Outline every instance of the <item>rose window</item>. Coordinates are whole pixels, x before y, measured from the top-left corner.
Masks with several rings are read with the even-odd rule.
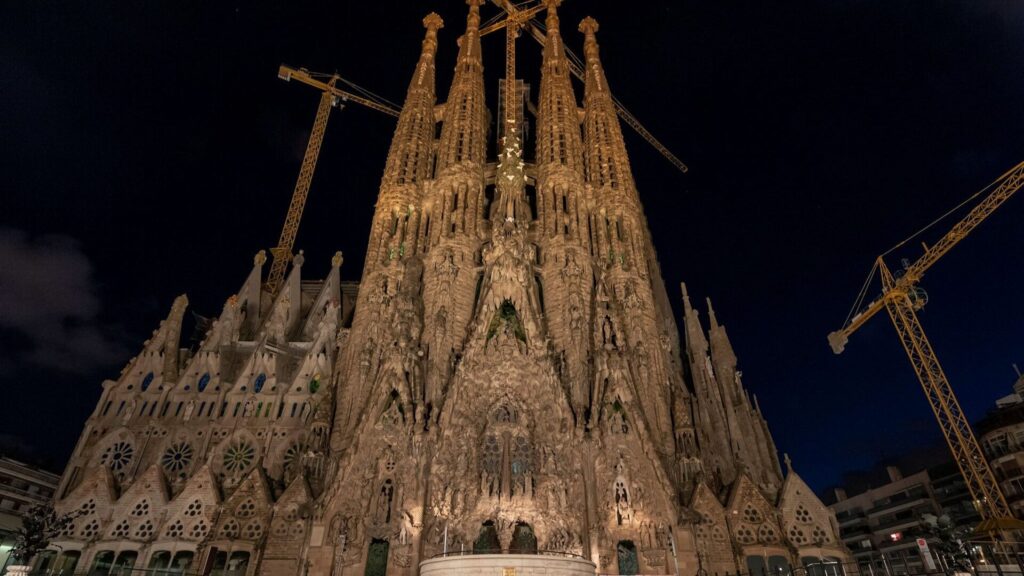
[[[748,526],[742,526],[737,532],[737,539],[740,543],[745,545],[752,544],[757,540],[754,533]]]
[[[134,454],[134,447],[128,442],[121,441],[113,444],[106,449],[102,455],[100,461],[102,465],[106,466],[114,471],[121,471],[126,468],[133,458]]]
[[[808,543],[808,539],[802,529],[794,526],[789,529],[788,533],[790,541],[798,545],[803,545]]]
[[[90,499],[82,504],[79,510],[79,515],[86,515],[90,514],[94,512],[96,508],[96,504],[94,500]]]
[[[184,442],[180,442],[172,445],[166,449],[161,459],[161,463],[165,470],[172,473],[181,471],[191,464],[193,457],[193,450],[190,444]]]
[[[815,543],[821,543],[828,542],[829,538],[826,532],[819,527],[816,526],[812,533],[812,538]]]
[[[301,443],[297,442],[289,446],[283,456],[283,465],[285,470],[289,470],[292,466],[300,461],[301,457],[305,450],[305,446]]]
[[[253,462],[255,458],[255,449],[247,443],[239,442],[231,445],[226,449],[223,458],[223,464],[226,470],[233,473],[237,473],[245,471]]]

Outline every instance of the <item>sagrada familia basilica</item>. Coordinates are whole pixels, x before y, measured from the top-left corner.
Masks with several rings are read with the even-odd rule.
[[[301,253],[277,293],[265,289],[263,252],[197,347],[182,346],[185,295],[117,378],[105,382],[60,484],[56,506],[76,519],[54,546],[53,566],[102,575],[133,569],[240,576],[365,576],[435,574],[789,574],[800,565],[847,560],[833,515],[789,466],[783,470],[763,414],[743,386],[729,337],[709,306],[703,322],[683,287],[684,326],[679,337],[599,54],[597,22],[587,17],[580,25],[585,53],[585,89],[580,106],[570,81],[555,0],[546,0],[546,33],[531,156],[521,135],[526,113],[520,104],[501,122],[497,161],[487,158],[489,128],[480,40],[480,0],[470,0],[453,81],[443,104],[435,94],[435,57],[442,20],[433,13],[424,19],[426,33],[384,168],[360,283],[342,282],[340,252],[323,280],[304,280]]]

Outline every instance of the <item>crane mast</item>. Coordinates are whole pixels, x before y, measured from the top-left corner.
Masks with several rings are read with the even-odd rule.
[[[395,117],[399,116],[400,110],[383,102],[364,97],[338,88],[336,84],[341,78],[335,73],[325,82],[317,78],[325,75],[315,75],[304,69],[296,69],[283,65],[279,67],[278,77],[286,81],[294,79],[322,91],[321,97],[307,146],[277,246],[271,249],[272,261],[265,287],[271,295],[276,295],[283,283],[288,265],[294,257],[292,253],[320,151],[331,109],[345,102],[354,102]]]
[[[331,110],[336,105],[337,99],[330,91],[324,91],[321,96],[313,126],[277,246],[271,249],[272,263],[266,284],[266,288],[272,295],[276,295],[282,285],[287,268],[293,257],[292,251],[303,212]],[[334,78],[329,85],[333,86]]]
[[[982,521],[979,531],[990,532],[1021,527],[1015,520],[995,477],[916,314],[924,303],[917,297],[916,286],[926,271],[953,247],[963,239],[1024,185],[1024,161],[1004,174],[991,185],[992,191],[933,246],[929,248],[897,278],[892,274],[880,255],[876,261],[882,285],[882,294],[849,320],[843,328],[828,335],[828,340],[836,355],[843,351],[850,335],[883,308],[888,312],[952,454],[963,476]]]

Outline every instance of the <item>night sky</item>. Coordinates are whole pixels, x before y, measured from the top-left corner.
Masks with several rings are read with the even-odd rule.
[[[833,356],[824,337],[841,324],[875,257],[1024,159],[1024,4],[1016,0],[788,0],[784,2],[567,0],[561,9],[563,34],[572,49],[583,52],[576,24],[588,13],[599,20],[603,61],[612,90],[635,115],[692,169],[683,176],[627,128],[625,136],[669,291],[679,315],[678,283],[685,280],[696,305],[709,295],[732,338],[748,388],[758,395],[779,447],[814,488],[822,490],[851,471],[935,441],[940,434],[887,316],[879,316],[853,337],[845,355]],[[0,419],[0,450],[34,455],[61,469],[106,379],[114,377],[167,312],[174,296],[187,291],[194,311],[211,317],[241,284],[256,251],[275,244],[319,98],[315,89],[275,78],[280,62],[340,75],[400,103],[420,48],[423,15],[436,9],[448,24],[440,33],[438,93],[443,102],[466,15],[462,1],[86,2],[75,0],[12,0],[0,5],[0,374],[5,403]],[[1015,379],[1010,363],[1024,364],[1024,318],[1021,216],[1024,198],[1016,197],[938,264],[923,280],[932,300],[920,317],[968,414],[977,420]],[[352,104],[332,117],[299,238],[309,276],[323,276],[336,249],[346,252],[343,279],[357,279],[394,119]],[[484,38],[490,107],[493,112],[503,41],[500,34]],[[539,48],[528,38],[520,39],[520,75],[539,88]],[[913,242],[888,260],[891,266],[921,253]],[[952,220],[922,237],[933,242]],[[482,9],[485,21],[497,12],[490,4]]]

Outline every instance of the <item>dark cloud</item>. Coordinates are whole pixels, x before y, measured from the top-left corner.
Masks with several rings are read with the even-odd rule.
[[[110,336],[111,328],[103,326],[99,320],[101,305],[91,263],[74,239],[66,236],[52,235],[32,237],[24,231],[7,227],[0,228],[0,289],[0,328],[8,338],[19,343],[12,358],[0,367],[0,375],[11,375],[19,365],[26,364],[45,367],[68,373],[81,374],[126,358],[126,350]]]

